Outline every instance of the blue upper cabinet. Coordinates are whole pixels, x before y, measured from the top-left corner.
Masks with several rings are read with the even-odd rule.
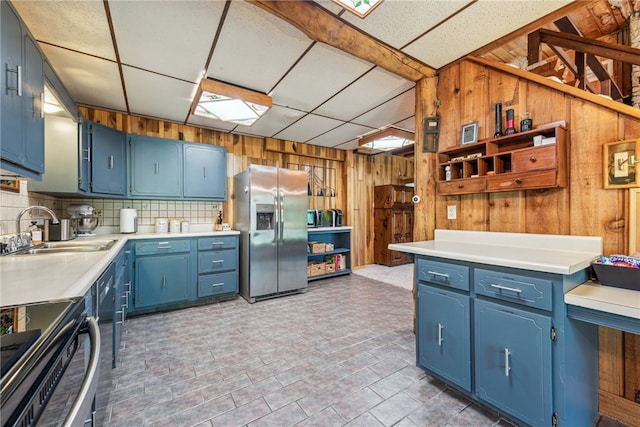
[[[134,197],[159,198],[182,198],[183,154],[182,142],[174,140],[130,134],[128,136],[130,151],[130,167],[129,196]]]
[[[3,75],[0,79],[0,106],[2,111],[0,133],[0,155],[2,162],[2,169],[22,176],[39,179],[44,170],[44,84],[43,57],[35,41],[16,13],[8,3],[3,1],[0,6],[1,29],[0,54]]]
[[[91,150],[90,162],[91,176],[91,193],[98,194],[121,196],[126,196],[126,134],[115,129],[95,123],[90,122],[87,124]]]
[[[226,151],[226,147],[215,146],[200,144],[192,144],[184,143],[184,197],[190,199],[200,198],[218,200],[227,200],[227,174]]]

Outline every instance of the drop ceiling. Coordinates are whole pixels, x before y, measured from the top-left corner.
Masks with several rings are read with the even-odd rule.
[[[415,83],[329,45],[313,41],[297,28],[252,3],[239,0],[221,1],[131,1],[97,0],[53,1],[24,0],[12,2],[43,50],[49,62],[77,104],[233,133],[274,138],[341,149],[356,149],[359,136],[390,125],[414,132],[414,109]],[[316,4],[355,28],[436,70],[568,4],[569,0],[534,1],[484,0],[386,0],[364,20],[346,11],[330,0],[315,0]],[[251,127],[215,121],[191,115],[189,110],[199,82],[204,76],[272,95],[273,107]]]

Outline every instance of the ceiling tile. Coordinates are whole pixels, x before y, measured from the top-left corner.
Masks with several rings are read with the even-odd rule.
[[[251,126],[238,126],[238,130],[245,134],[266,137],[271,137],[305,115],[305,112],[275,105],[274,105],[264,115]]]
[[[394,123],[393,124],[394,127],[396,127],[413,132],[415,132],[415,115],[404,120]]]
[[[189,1],[188,3],[176,1],[146,1],[132,2],[110,1],[110,9],[121,63],[197,83],[203,75],[206,60],[214,40],[217,28],[225,3],[220,1]]]
[[[197,88],[196,84],[190,83],[141,70],[123,65],[123,74],[125,79],[130,112],[133,114],[142,115],[183,123],[188,116],[192,100]]]
[[[225,21],[207,73],[209,77],[263,92],[269,92],[309,46],[312,42],[300,31],[254,5],[244,2],[233,1]]]
[[[112,60],[116,59],[103,1],[96,0],[90,1],[11,1],[27,26],[37,40],[51,43],[58,46]]]
[[[309,144],[330,147],[334,147],[339,146],[372,130],[370,127],[367,127],[349,123],[345,123],[337,128],[331,130],[313,139],[308,141]]]
[[[314,111],[315,113],[348,121],[363,114],[401,93],[415,86],[415,84],[378,67],[371,71]]]
[[[362,19],[351,13],[345,13],[340,17],[355,26],[394,47],[398,49],[405,45],[434,27],[449,16],[471,2],[467,0],[427,1],[421,0],[385,0],[372,11],[366,18]]]
[[[314,138],[342,124],[344,122],[312,114],[309,114],[274,136],[276,138],[297,142],[305,142]]]
[[[435,68],[439,68],[539,18],[571,2],[571,0],[541,1],[501,0],[503,1],[478,1],[460,13],[453,19],[448,21],[406,47],[402,51]]]
[[[49,45],[41,45],[42,49],[56,73],[64,83],[65,87],[69,92],[74,101],[81,104],[119,111],[127,111],[120,77],[117,64],[114,62]]]
[[[385,123],[392,124],[396,122],[404,120],[415,115],[415,87],[393,98],[372,110],[354,119],[352,122],[355,123],[375,128],[379,127],[381,123]]]
[[[305,111],[311,111],[352,82],[374,65],[354,57],[327,45],[317,43],[300,61],[296,66],[275,88],[272,94],[274,103],[284,106],[301,109]]]

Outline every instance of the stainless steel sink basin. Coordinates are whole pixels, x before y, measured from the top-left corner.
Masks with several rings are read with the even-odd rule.
[[[43,254],[66,253],[76,253],[89,252],[104,251],[110,249],[115,244],[116,240],[93,240],[91,241],[72,241],[50,242],[43,243],[32,247],[23,249],[12,254],[13,255],[28,255]]]

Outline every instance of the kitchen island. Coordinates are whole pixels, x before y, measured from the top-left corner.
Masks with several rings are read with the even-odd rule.
[[[602,238],[594,237],[441,230],[435,230],[435,240],[389,245],[389,249],[400,251],[415,258],[415,289],[417,297],[416,359],[417,365],[471,398],[507,416],[519,425],[591,425],[598,412],[598,338],[596,325],[569,318],[563,295],[588,280],[590,262],[602,252]]]

